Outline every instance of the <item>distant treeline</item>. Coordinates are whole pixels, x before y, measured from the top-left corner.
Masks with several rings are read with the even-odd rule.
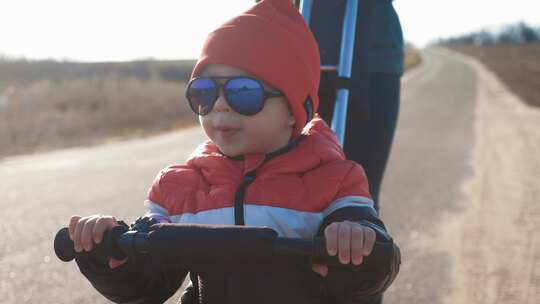
[[[505,26],[500,31],[486,30],[486,29],[463,35],[438,40],[435,44],[446,45],[485,45],[508,44],[514,44],[533,43],[540,42],[540,27],[536,28],[522,22]]]
[[[35,61],[22,59],[14,60],[8,60],[0,58],[0,84],[15,84],[22,85],[44,80],[60,82],[66,80],[111,77],[124,78],[131,78],[143,81],[153,80],[158,80],[178,82],[184,82],[189,79],[190,74],[195,60],[159,61],[108,62],[94,63],[87,63],[65,62],[49,60],[41,61]]]

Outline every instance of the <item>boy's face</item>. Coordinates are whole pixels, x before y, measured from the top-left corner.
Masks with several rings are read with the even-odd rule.
[[[253,153],[269,153],[285,146],[290,140],[295,122],[294,116],[290,110],[285,97],[270,97],[265,100],[263,109],[258,113],[252,116],[241,115],[233,110],[225,99],[222,89],[209,115],[199,116],[200,123],[206,134],[226,156],[236,156]],[[199,76],[216,77],[248,76],[257,78],[245,71],[234,67],[218,64],[209,64]],[[266,89],[275,90],[269,86],[260,79]]]

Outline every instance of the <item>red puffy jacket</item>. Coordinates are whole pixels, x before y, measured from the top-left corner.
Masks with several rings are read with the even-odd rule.
[[[306,129],[303,137],[281,150],[268,155],[261,154],[249,155],[237,158],[230,158],[220,153],[216,145],[209,141],[199,146],[184,165],[173,165],[161,171],[151,187],[146,205],[150,213],[168,216],[174,222],[181,222],[215,224],[244,224],[252,226],[265,226],[273,228],[280,236],[310,238],[315,235],[323,219],[335,210],[349,206],[366,207],[371,208],[372,202],[369,193],[367,179],[361,166],[346,159],[333,133],[322,119],[316,117]],[[235,214],[235,205],[238,213],[239,207],[243,207],[243,214]]]

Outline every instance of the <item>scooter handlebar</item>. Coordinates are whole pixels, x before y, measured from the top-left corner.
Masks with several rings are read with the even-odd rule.
[[[74,251],[74,245],[69,236],[67,227],[60,229],[55,237],[54,246],[56,254],[60,260],[67,262],[77,257],[90,256],[106,258],[111,257],[120,260],[132,255],[155,255],[165,260],[176,261],[183,261],[188,265],[212,262],[225,264],[235,262],[254,264],[268,262],[277,257],[303,257],[330,265],[343,266],[339,261],[337,256],[328,255],[324,238],[318,237],[311,239],[285,238],[277,237],[277,233],[270,228],[262,227],[236,226],[220,226],[185,224],[157,224],[148,232],[128,231],[127,227],[117,226],[105,233],[101,243],[95,245],[92,251],[78,253]],[[394,244],[390,242],[376,242],[371,254],[365,257],[363,264],[384,265],[391,259],[394,251]]]

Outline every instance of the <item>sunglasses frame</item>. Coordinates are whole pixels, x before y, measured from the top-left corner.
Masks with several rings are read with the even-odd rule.
[[[248,116],[252,116],[257,114],[264,108],[264,104],[266,99],[274,97],[280,97],[285,95],[280,91],[272,91],[266,89],[261,81],[253,77],[247,76],[216,77],[200,76],[190,80],[186,89],[185,95],[192,110],[196,114],[202,116],[208,115],[212,110],[217,100],[220,97],[222,90],[227,103],[234,111],[242,115]],[[227,94],[225,88],[229,82],[238,79],[247,79],[255,81],[259,85],[263,91],[262,104],[259,110],[252,114],[246,114],[238,112],[234,105],[230,102]],[[199,79],[210,79],[216,86],[218,90],[218,93],[213,101],[212,101],[208,112],[204,114],[198,113],[194,106],[191,102],[191,97],[190,90],[192,83]],[[225,82],[221,83],[216,80],[224,80],[225,78]]]

